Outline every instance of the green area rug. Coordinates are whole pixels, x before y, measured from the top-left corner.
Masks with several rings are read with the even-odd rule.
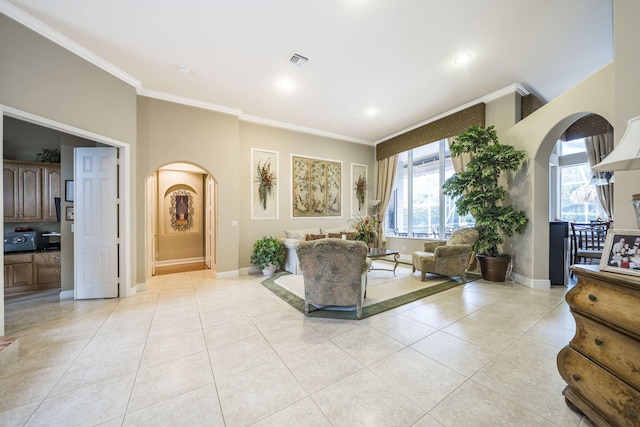
[[[403,269],[398,266],[398,274],[395,278],[390,272],[383,276],[381,271],[370,271],[367,296],[362,312],[362,319],[420,299],[458,286],[463,284],[459,278],[454,279],[435,275],[428,275],[426,282],[420,282],[420,274],[411,275],[410,268]],[[262,281],[262,285],[271,291],[300,312],[304,314],[304,303],[302,285],[302,275],[296,276],[286,272],[280,272]],[[355,307],[317,309],[310,311],[309,316],[313,317],[357,320]],[[378,297],[371,296],[372,290],[376,285],[390,288],[401,289],[397,292],[378,292]],[[278,283],[278,279],[296,283],[298,295],[285,287]],[[467,273],[467,280],[472,281],[480,276]],[[415,291],[411,288],[420,288]]]

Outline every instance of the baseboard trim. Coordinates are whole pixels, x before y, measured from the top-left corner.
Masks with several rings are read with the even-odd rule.
[[[75,295],[75,294],[74,290],[65,290],[60,292],[59,297],[61,300],[64,299],[74,299]]]
[[[155,264],[156,267],[168,266],[188,264],[197,263],[204,263],[206,258],[202,257],[197,257],[193,258],[177,259],[161,261],[156,261]]]
[[[532,289],[551,289],[551,284],[549,279],[532,279],[525,276],[520,275],[516,273],[512,273],[513,279],[514,282],[522,284]]]
[[[232,271],[220,272],[216,272],[216,278],[219,279],[231,279],[238,278],[240,275],[239,270],[230,270]]]

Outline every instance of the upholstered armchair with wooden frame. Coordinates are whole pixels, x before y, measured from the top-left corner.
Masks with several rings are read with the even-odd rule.
[[[371,260],[367,257],[368,247],[363,241],[345,240],[334,238],[326,238],[317,240],[300,242],[296,250],[303,276],[305,297],[305,314],[309,314],[309,306],[355,306],[357,317],[361,317],[367,282],[367,274],[371,265]]]
[[[467,282],[466,275],[466,271],[470,263],[473,247],[478,237],[478,232],[473,228],[463,228],[453,232],[447,240],[426,241],[424,245],[424,251],[420,251],[414,252],[412,257],[413,273],[417,270],[421,270],[421,280],[424,281],[427,273],[431,273],[446,276],[460,276],[463,282]]]

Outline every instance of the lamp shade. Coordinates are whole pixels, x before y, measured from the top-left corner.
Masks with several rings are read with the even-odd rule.
[[[640,116],[630,119],[628,122],[627,128],[622,138],[612,152],[599,163],[593,166],[591,170],[605,172],[640,169]]]

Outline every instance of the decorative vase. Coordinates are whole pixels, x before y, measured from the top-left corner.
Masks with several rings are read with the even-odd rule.
[[[273,275],[275,272],[277,268],[277,266],[273,264],[269,264],[265,266],[265,267],[262,271],[265,276]]]

